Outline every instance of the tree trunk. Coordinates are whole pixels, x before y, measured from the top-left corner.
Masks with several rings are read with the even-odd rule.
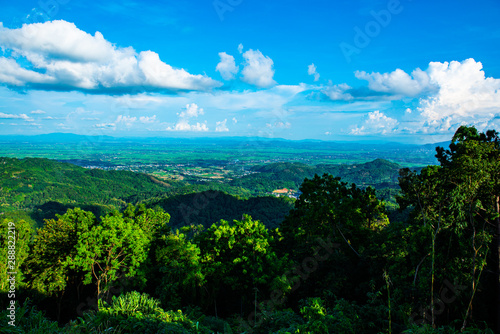
[[[97,297],[98,311],[99,309],[99,302],[101,298],[101,293],[100,284],[101,282],[98,278],[97,283]]]
[[[57,319],[58,323],[60,321],[61,313],[61,309],[62,301],[64,294],[65,291],[63,290],[61,293],[61,295],[58,301],[58,308]]]

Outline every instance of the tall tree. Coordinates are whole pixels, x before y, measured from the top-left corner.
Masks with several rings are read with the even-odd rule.
[[[37,231],[30,253],[29,259],[26,264],[27,268],[28,283],[28,287],[48,296],[58,296],[58,315],[60,315],[61,307],[61,302],[68,284],[73,282],[76,286],[81,278],[82,274],[79,270],[73,270],[72,268],[77,252],[76,246],[81,232],[89,230],[96,222],[95,216],[90,212],[77,208],[68,210],[65,214],[54,219],[46,220],[45,226]]]
[[[461,126],[456,132],[448,149],[437,148],[437,158],[450,177],[451,181],[455,186],[454,194],[459,200],[460,206],[455,206],[455,212],[463,218],[462,220],[467,222],[467,228],[472,231],[471,244],[473,255],[472,276],[475,277],[477,271],[476,267],[484,265],[480,255],[489,247],[483,246],[493,236],[496,241],[492,251],[495,255],[495,267],[497,287],[497,300],[496,323],[497,331],[500,332],[500,145],[498,133],[493,130],[489,130],[484,133],[479,133],[475,127]],[[472,285],[473,294],[477,288],[477,284],[473,278]]]
[[[405,168],[400,171],[400,179],[401,195],[397,199],[401,209],[405,209],[410,205],[414,209],[410,216],[411,222],[416,228],[412,242],[420,245],[414,248],[415,252],[413,254],[418,256],[411,259],[414,269],[413,286],[416,287],[418,282],[423,282],[424,287],[428,282],[430,288],[430,292],[429,309],[431,313],[431,325],[435,327],[435,292],[436,278],[439,274],[436,269],[444,265],[445,261],[437,259],[437,250],[448,243],[448,241],[443,241],[442,232],[450,228],[453,218],[448,208],[451,202],[449,187],[446,180],[443,176],[443,169],[439,166],[428,166],[418,173]],[[429,282],[424,278],[420,280],[426,260],[430,260],[430,275]],[[423,241],[419,236],[424,236]]]
[[[23,274],[20,266],[27,260],[29,253],[29,248],[30,240],[34,232],[33,228],[30,223],[23,219],[18,220],[8,219],[0,220],[0,229],[1,233],[0,238],[0,258],[4,260],[0,264],[0,292],[5,292],[10,290],[9,278],[15,277],[16,287],[19,287],[23,281]]]
[[[316,175],[311,179],[305,179],[300,189],[302,193],[294,207],[281,226],[285,247],[297,259],[310,255],[312,250],[317,246],[317,237],[324,238],[332,236],[346,252],[359,257],[367,245],[367,236],[371,230],[377,230],[388,223],[383,204],[378,201],[372,188],[360,189],[354,184],[349,185],[338,177],[327,174],[320,176]]]
[[[272,246],[273,238],[263,223],[252,219],[249,215],[244,215],[241,220],[235,220],[231,223],[221,220],[218,224],[214,224],[208,229],[197,237],[198,243],[201,250],[202,262],[205,267],[205,275],[207,282],[207,288],[212,297],[215,307],[218,300],[223,302],[223,308],[234,310],[236,305],[240,306],[241,311],[250,304],[256,302],[255,292],[260,291],[260,297],[267,298],[272,290],[279,294],[287,289],[281,277],[288,267],[288,257],[278,257]]]
[[[406,170],[401,171],[400,183],[402,194],[398,201],[402,208],[412,207],[413,211],[410,217],[411,223],[419,226],[419,231],[431,230],[428,246],[429,252],[420,250],[421,261],[416,264],[414,283],[416,281],[418,270],[425,266],[426,261],[430,261],[430,308],[433,326],[434,316],[436,275],[440,275],[441,280],[445,279],[444,273],[453,278],[457,284],[469,281],[468,298],[462,298],[463,308],[459,313],[464,313],[463,328],[467,327],[467,321],[472,318],[472,307],[491,246],[492,239],[496,233],[495,254],[495,272],[499,273],[498,262],[499,256],[498,252],[499,210],[497,203],[500,189],[499,185],[500,159],[497,133],[493,131],[479,133],[475,128],[462,126],[455,133],[448,149],[437,147],[437,156],[441,166],[430,166],[417,173]]]
[[[201,261],[200,250],[198,246],[187,239],[186,235],[177,230],[173,233],[169,233],[161,236],[155,252],[156,265],[157,287],[156,292],[165,307],[172,309],[177,309],[190,303],[194,305],[199,288],[204,284],[205,278]]]
[[[311,179],[305,179],[300,189],[302,193],[296,202],[294,208],[282,223],[280,230],[283,236],[280,245],[283,253],[289,253],[297,265],[296,267],[303,283],[296,299],[320,293],[319,289],[326,289],[337,295],[343,295],[347,297],[346,291],[362,284],[370,274],[370,270],[374,236],[388,224],[384,205],[378,201],[372,188],[360,189],[354,184],[349,185],[338,178],[328,174],[321,176],[316,175]],[[305,262],[310,257],[317,257],[318,265],[308,268]],[[358,293],[356,297],[364,298],[366,293],[357,288]],[[355,298],[352,293],[349,298]]]
[[[145,231],[131,219],[125,219],[119,214],[104,216],[101,222],[81,232],[79,235],[76,246],[77,253],[74,258],[71,267],[75,269],[80,269],[86,272],[84,283],[89,284],[94,280],[97,287],[97,294],[98,300],[102,299],[109,290],[110,284],[123,277],[133,277],[136,273],[141,264],[146,258],[148,254],[148,249],[149,239]]]

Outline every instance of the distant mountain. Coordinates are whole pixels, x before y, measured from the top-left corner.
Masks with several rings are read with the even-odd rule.
[[[451,141],[446,141],[442,142],[434,143],[422,145],[423,148],[431,149],[435,150],[436,147],[441,147],[448,148],[451,143]]]
[[[49,143],[76,143],[91,140],[95,142],[97,138],[98,140],[111,141],[116,141],[115,137],[107,136],[89,136],[67,133],[53,133],[49,134],[45,134],[29,136],[23,135],[8,135],[10,136],[2,135],[0,137],[0,142],[16,142]]]
[[[135,142],[140,143],[199,143],[206,142],[226,144],[246,142],[247,144],[271,145],[278,143],[281,145],[290,145],[294,147],[313,147],[316,145],[323,147],[330,147],[339,150],[351,150],[354,148],[358,149],[361,147],[371,148],[375,147],[383,149],[392,149],[396,148],[405,149],[415,148],[419,147],[432,149],[437,146],[441,146],[449,144],[445,142],[441,143],[421,145],[397,143],[398,142],[377,142],[331,141],[325,141],[313,139],[297,140],[291,140],[280,138],[256,137],[206,137],[184,138],[156,137],[115,137],[104,135],[97,136],[95,135],[90,136],[68,133],[52,133],[46,134],[28,136],[26,135],[0,135],[0,142],[22,142],[45,143],[75,143],[88,141],[94,143],[131,143]]]
[[[320,175],[328,173],[336,177],[341,177],[342,181],[355,184],[361,187],[371,186],[375,188],[397,188],[400,166],[399,164],[383,159],[378,159],[366,163],[349,165],[327,164],[321,164],[314,166],[306,165],[301,163],[283,162],[267,164],[262,166],[257,166],[251,169],[254,173],[235,180],[231,181],[231,185],[250,189],[255,192],[270,192],[276,189],[283,188],[289,188],[297,190],[300,186],[305,178],[311,178],[316,174]]]

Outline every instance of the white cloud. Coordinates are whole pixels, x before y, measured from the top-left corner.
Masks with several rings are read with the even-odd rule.
[[[179,118],[175,126],[173,127],[169,127],[165,130],[170,131],[209,131],[206,120],[204,123],[199,123],[199,122],[194,125],[189,124],[189,118],[196,118],[200,115],[203,115],[204,113],[203,109],[198,107],[196,103],[186,104],[185,110],[178,114]]]
[[[471,58],[463,61],[439,62],[431,62],[425,71],[416,68],[410,75],[399,69],[389,73],[374,73],[356,72],[357,77],[368,81],[368,85],[371,90],[395,95],[401,97],[415,97],[416,107],[406,108],[404,115],[404,121],[409,123],[401,131],[408,133],[454,133],[459,126],[465,124],[477,126],[481,130],[487,130],[489,126],[498,125],[496,118],[500,110],[500,79],[486,77],[481,63]],[[353,131],[364,131],[368,128],[365,125],[365,129],[357,128]]]
[[[97,32],[93,36],[77,28],[75,24],[62,20],[56,20],[43,23],[23,24],[22,28],[16,29],[10,29],[0,26],[0,44],[7,48],[16,50],[32,58],[36,57],[66,59],[75,62],[98,62],[103,61],[113,56],[115,48],[110,42],[106,41],[101,33]]]
[[[421,100],[418,109],[423,117],[430,122],[434,122],[439,121],[448,117],[464,119],[469,118],[473,118],[477,120],[486,118],[490,119],[498,112],[500,104],[500,79],[486,78],[480,62],[477,62],[473,59],[469,59],[462,62],[455,61],[442,63],[436,62],[431,62],[429,66],[428,72],[431,79],[439,88],[437,93]]]
[[[227,126],[226,127],[227,119],[224,119],[224,121],[216,122],[216,132],[228,132],[229,130]]]
[[[127,127],[130,127],[136,122],[137,118],[128,116],[119,115],[116,120],[115,123],[116,124],[123,124]]]
[[[244,49],[243,44],[240,43],[238,46],[238,51],[241,55],[243,52],[243,47]]]
[[[102,123],[100,124],[95,124],[94,126],[95,128],[104,129],[114,129],[116,128],[116,124],[112,123]],[[64,124],[59,124],[60,126],[64,126]]]
[[[317,71],[317,69],[314,63],[308,66],[308,75],[312,75],[314,76],[314,80],[315,82],[319,80],[320,76],[320,75]]]
[[[113,91],[133,91],[139,88],[143,91],[163,89],[174,91],[183,90],[208,90],[223,84],[203,75],[193,75],[182,69],[176,69],[160,60],[159,55],[151,50],[138,53],[131,47],[125,48],[117,47],[106,40],[101,33],[96,32],[93,36],[79,29],[72,23],[59,20],[42,23],[24,24],[20,29],[9,29],[0,24],[0,48],[12,51],[11,58],[0,57],[0,83],[15,86],[25,86],[41,89],[78,90],[98,92]],[[15,60],[20,57],[24,57],[36,71],[24,68]]]
[[[187,119],[180,119],[173,128],[169,127],[165,130],[170,131],[190,131],[201,132],[205,132],[209,130],[207,126],[206,121],[203,123],[196,123],[195,125],[191,125]]]
[[[330,99],[335,101],[339,100],[348,101],[353,99],[353,96],[349,93],[345,92],[351,89],[353,89],[348,85],[344,83],[343,84],[335,85],[330,85],[326,88],[322,90],[322,93],[329,97]]]
[[[4,83],[9,85],[18,86],[23,86],[27,83],[36,84],[54,84],[56,81],[56,79],[47,74],[43,74],[23,68],[13,59],[9,59],[4,57],[0,57],[0,83]],[[0,43],[0,47],[2,46]],[[0,35],[1,37],[1,30]]]
[[[222,53],[219,53],[220,61],[217,65],[216,67],[216,71],[220,72],[221,76],[226,80],[232,80],[238,72],[240,67],[236,66],[235,59],[232,55],[228,55],[228,54],[224,52],[220,52]]]
[[[208,77],[200,75],[194,75],[190,74],[183,69],[175,69],[171,66],[161,61],[157,53],[150,51],[144,51],[139,54],[138,61],[138,66],[145,78],[145,84],[158,88],[166,88],[174,90],[205,90],[221,86],[221,84]]]
[[[25,114],[18,114],[20,115],[14,114],[9,114],[1,113],[0,111],[0,119],[22,119],[26,121],[30,122],[34,121],[34,119]]]
[[[277,128],[285,128],[287,129],[291,127],[291,123],[290,122],[286,122],[278,121],[274,123],[274,127]]]
[[[273,80],[274,72],[273,63],[272,59],[267,56],[264,56],[259,50],[255,51],[251,49],[242,54],[245,60],[244,67],[242,71],[242,79],[243,81],[261,88],[265,87],[269,87],[277,83]]]
[[[401,69],[397,69],[390,73],[371,73],[369,74],[363,71],[356,71],[355,76],[359,79],[368,81],[368,87],[373,91],[412,97],[418,95],[426,90],[430,89],[430,77],[427,73],[419,69],[414,70],[411,75],[411,76],[402,70]]]
[[[47,112],[40,110],[35,110],[30,112],[32,113],[30,114],[44,114]]]
[[[399,124],[397,120],[389,117],[377,110],[372,112],[368,113],[367,117],[362,126],[358,128],[357,126],[351,130],[351,134],[356,135],[379,134],[387,134],[395,131],[395,127]]]
[[[143,116],[142,115],[139,119],[141,123],[152,123],[156,122],[156,115],[154,115],[150,117]]]
[[[232,120],[234,124],[237,124],[238,121],[234,116]]]
[[[191,104],[187,104],[184,111],[182,111],[179,115],[180,118],[188,118],[197,117],[204,114],[203,108],[199,108],[197,104],[193,103]]]

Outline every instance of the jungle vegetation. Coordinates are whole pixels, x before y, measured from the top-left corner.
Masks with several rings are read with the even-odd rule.
[[[399,169],[397,195],[390,211],[372,186],[344,181],[333,168],[283,165],[261,166],[259,172],[274,175],[285,174],[289,182],[300,182],[300,196],[295,200],[268,197],[248,198],[200,185],[168,184],[143,174],[89,170],[70,165],[39,159],[21,160],[2,158],[2,204],[6,209],[1,221],[1,250],[3,259],[7,258],[7,229],[15,223],[16,251],[15,271],[16,328],[7,324],[9,293],[7,261],[0,262],[0,290],[2,294],[2,331],[12,333],[469,333],[500,333],[500,145],[497,131],[480,133],[473,127],[461,126],[447,148],[438,147],[436,154],[439,164],[417,170]],[[245,189],[253,174],[230,185],[231,189]],[[390,180],[393,174],[380,172],[373,179]],[[311,168],[322,173],[308,176]],[[374,161],[378,165],[387,167],[386,161]]]

